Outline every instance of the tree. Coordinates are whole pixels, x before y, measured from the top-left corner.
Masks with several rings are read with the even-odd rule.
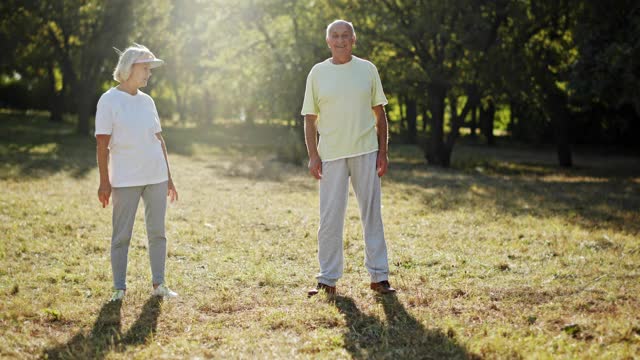
[[[99,84],[111,73],[112,69],[105,67],[107,60],[113,56],[113,43],[124,43],[131,29],[132,9],[131,2],[124,0],[115,0],[107,2],[95,1],[67,0],[48,3],[41,3],[38,10],[44,21],[50,41],[53,46],[55,57],[59,61],[65,81],[69,83],[72,96],[76,100],[75,104],[78,117],[77,131],[82,134],[89,134],[90,115],[94,112],[94,108],[99,90]]]
[[[68,96],[68,101],[73,107],[78,115],[77,131],[86,135],[89,131],[89,122],[101,84],[112,70],[104,65],[113,55],[112,46],[116,43],[123,43],[131,29],[132,19],[131,2],[124,0],[116,0],[107,2],[79,0],[62,0],[50,2],[29,1],[25,2],[10,2],[5,10],[12,14],[20,14],[28,26],[23,26],[24,33],[18,35],[18,43],[13,45],[14,49],[23,49],[23,54],[28,54],[30,60],[24,65],[12,63],[13,71],[27,72],[42,68],[49,78],[50,92],[53,99],[50,105],[52,117],[57,119],[60,115],[59,107],[62,95]],[[62,90],[58,92],[55,78],[59,68],[61,75]]]
[[[571,115],[568,109],[568,96],[566,88],[571,68],[575,64],[577,57],[572,31],[576,20],[576,11],[571,2],[565,1],[556,2],[512,2],[508,25],[504,28],[505,36],[504,51],[500,60],[504,61],[503,84],[511,97],[511,103],[516,105],[516,109],[527,109],[523,112],[527,118],[536,113],[542,115],[544,120],[550,124],[557,149],[558,159],[561,166],[568,167],[572,165],[572,156],[570,144]],[[546,125],[538,123],[535,127],[539,129]],[[519,119],[536,121],[536,119]]]
[[[42,23],[42,19],[27,7],[22,6],[21,2],[7,1],[0,4],[0,43],[2,47],[0,58],[0,73],[11,79],[9,84],[3,84],[7,89],[7,94],[3,96],[8,103],[4,105],[28,108],[49,108],[51,120],[57,122],[62,121],[64,83],[59,80],[56,60],[47,40],[47,35]]]
[[[637,138],[640,132],[640,51],[640,6],[637,1],[621,0],[608,2],[588,1],[579,1],[578,18],[574,33],[579,56],[575,66],[571,69],[568,89],[572,106],[579,107],[578,116],[580,120],[581,130],[577,135],[587,142],[623,143],[627,145],[637,144]]]
[[[429,135],[424,155],[431,165],[450,166],[451,153],[463,122],[470,110],[478,105],[480,92],[478,80],[478,72],[488,50],[496,41],[496,33],[504,18],[505,1],[467,1],[461,0],[445,2],[431,1],[399,1],[379,0],[370,4],[356,6],[361,16],[360,23],[366,24],[368,33],[378,41],[391,45],[394,50],[394,55],[388,58],[391,63],[398,60],[402,63],[408,59],[417,66],[419,75],[409,83],[414,85],[408,92],[427,96],[425,102],[429,109]],[[446,120],[445,111],[448,107],[450,132],[446,132]],[[460,101],[464,101],[464,106],[459,106]]]

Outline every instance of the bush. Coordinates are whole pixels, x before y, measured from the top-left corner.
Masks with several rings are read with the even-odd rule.
[[[276,152],[278,160],[302,166],[306,163],[307,155],[306,146],[304,140],[304,136],[300,131],[295,128],[290,128],[285,134],[279,137]]]

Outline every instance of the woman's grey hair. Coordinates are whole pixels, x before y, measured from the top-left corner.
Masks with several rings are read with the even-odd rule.
[[[155,58],[152,52],[146,47],[140,44],[134,43],[134,45],[130,46],[123,51],[121,51],[116,48],[113,49],[120,55],[118,63],[113,73],[113,79],[121,83],[126,81],[130,76],[132,67],[135,61],[146,55]]]
[[[329,24],[326,29],[326,38],[329,39],[331,30],[334,26],[340,24],[344,24],[348,26],[349,27],[354,38],[356,37],[356,35],[353,24],[352,23],[345,20],[338,19]]]

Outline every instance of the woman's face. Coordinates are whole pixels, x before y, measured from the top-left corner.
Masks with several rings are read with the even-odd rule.
[[[147,86],[148,81],[151,76],[151,69],[149,63],[139,63],[133,65],[130,76],[128,80],[133,85],[137,88],[141,88]]]

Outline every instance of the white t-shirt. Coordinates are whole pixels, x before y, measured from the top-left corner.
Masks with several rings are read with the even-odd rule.
[[[101,96],[98,102],[95,120],[95,135],[111,135],[109,146],[109,176],[112,187],[127,187],[161,183],[168,180],[168,170],[161,143],[156,134],[162,131],[154,101],[150,96],[139,90],[135,96],[115,88],[111,88]]]
[[[376,119],[372,108],[378,105],[387,105],[387,100],[384,94],[380,78],[375,65],[366,60],[353,56],[350,62],[338,65],[334,64],[328,59],[315,65],[311,70],[307,78],[305,93],[301,115],[311,114],[318,115],[317,125],[320,136],[318,150],[322,161],[329,161],[366,154],[378,150],[378,143],[376,127]]]

